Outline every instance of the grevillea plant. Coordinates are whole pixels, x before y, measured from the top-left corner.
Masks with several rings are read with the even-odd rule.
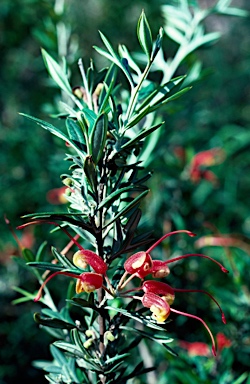
[[[167,277],[176,262],[189,258],[204,258],[216,264],[225,273],[229,272],[219,262],[203,254],[189,253],[165,260],[155,258],[153,250],[170,237],[188,236],[192,238],[195,234],[186,229],[172,231],[155,240],[151,232],[144,232],[139,226],[142,213],[140,207],[149,190],[145,184],[152,174],[144,172],[139,159],[145,138],[164,126],[164,122],[156,120],[155,111],[184,94],[190,89],[182,86],[185,76],[168,79],[166,83],[158,85],[147,76],[162,46],[163,32],[161,28],[154,42],[144,11],[138,20],[137,33],[140,45],[147,61],[143,70],[136,64],[126,47],[121,46],[118,53],[104,35],[100,33],[105,48],[94,48],[111,62],[111,66],[97,72],[92,61],[86,72],[81,59],[79,65],[82,84],[72,87],[69,82],[66,66],[61,67],[45,50],[41,51],[47,68],[52,78],[68,97],[68,102],[60,103],[65,112],[59,116],[65,121],[65,130],[31,116],[24,115],[64,141],[66,146],[66,161],[70,163],[69,173],[62,175],[64,197],[68,200],[68,207],[63,211],[31,214],[26,216],[26,223],[17,228],[21,229],[31,225],[49,224],[69,242],[61,251],[52,246],[50,259],[43,259],[44,244],[35,256],[26,250],[24,254],[28,266],[33,269],[40,282],[40,290],[28,296],[48,307],[34,315],[35,320],[57,339],[51,346],[52,362],[36,362],[36,366],[45,369],[47,381],[54,383],[125,383],[130,379],[154,369],[154,367],[145,368],[143,361],[131,360],[131,355],[142,339],[148,339],[160,344],[174,354],[168,343],[172,341],[165,326],[172,313],[188,317],[202,324],[210,337],[212,354],[216,355],[216,345],[212,332],[204,320],[191,313],[184,312],[174,305],[175,296],[185,292],[198,292],[209,297],[221,312],[222,322],[226,322],[224,314],[218,302],[208,291],[176,288],[167,284]],[[71,283],[63,308],[57,309],[53,300],[53,294],[49,290],[52,279],[61,284]],[[76,288],[71,289],[73,280]],[[45,270],[42,276],[38,270]]]

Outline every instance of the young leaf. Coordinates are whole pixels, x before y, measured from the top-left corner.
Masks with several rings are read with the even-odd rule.
[[[69,83],[67,75],[63,70],[59,64],[43,49],[42,50],[42,54],[44,62],[50,75],[60,88],[63,90],[72,97],[72,92],[71,87]]]
[[[93,160],[94,163],[97,164],[103,155],[103,150],[105,145],[107,134],[108,123],[108,119],[107,115],[103,112],[97,119],[93,128],[93,129],[90,140],[90,148]]]
[[[86,156],[84,164],[84,171],[87,179],[90,185],[93,192],[95,192],[97,189],[97,179],[95,165],[91,156]]]
[[[55,318],[48,317],[40,315],[39,313],[35,313],[34,316],[35,323],[36,322],[44,326],[46,326],[54,328],[65,329],[70,330],[75,328],[76,326],[73,324],[68,323],[62,320]]]
[[[31,250],[27,248],[23,248],[22,251],[22,255],[25,261],[27,262],[31,262],[35,260],[35,256]]]
[[[162,43],[164,31],[163,28],[160,28],[159,33],[157,36],[156,42],[155,42],[151,56],[151,61],[153,61],[160,50],[162,46]]]
[[[143,50],[146,54],[148,58],[148,60],[150,60],[152,49],[152,36],[150,28],[146,17],[144,12],[143,10],[138,21],[137,28],[137,34],[139,42]]]
[[[86,148],[85,144],[85,140],[82,129],[79,124],[79,123],[69,118],[67,118],[66,122],[67,132],[68,130],[69,137],[79,148],[80,149],[84,151]]]
[[[58,137],[62,139],[66,142],[70,144],[77,152],[81,157],[83,157],[82,150],[81,152],[76,144],[68,137],[61,131],[57,128],[52,125],[53,124],[48,123],[45,121],[41,120],[29,115],[22,113],[19,114],[35,122],[39,125],[53,134]]]

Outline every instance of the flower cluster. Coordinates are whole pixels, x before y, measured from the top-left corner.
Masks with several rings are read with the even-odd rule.
[[[144,280],[149,274],[154,278],[162,278],[168,276],[170,272],[168,265],[173,262],[190,257],[199,257],[208,259],[217,264],[224,273],[228,273],[228,270],[224,268],[222,264],[206,255],[202,254],[187,254],[165,261],[152,259],[150,252],[166,238],[179,233],[185,233],[192,237],[196,235],[192,232],[185,230],[174,231],[167,234],[162,237],[157,241],[146,251],[141,251],[132,255],[125,261],[124,266],[125,271],[116,288],[112,286],[107,275],[108,265],[101,256],[90,250],[84,249],[75,238],[70,235],[62,226],[61,228],[71,239],[71,244],[75,244],[79,249],[73,256],[73,263],[79,270],[86,270],[86,268],[91,268],[91,272],[74,273],[70,271],[57,271],[50,275],[42,284],[34,300],[37,301],[41,298],[42,291],[46,284],[54,277],[59,274],[69,276],[77,279],[76,288],[76,293],[80,293],[84,292],[89,293],[101,288],[108,292],[112,297],[129,297],[140,301],[145,308],[149,308],[152,313],[152,317],[156,322],[161,323],[165,321],[169,316],[171,312],[199,320],[207,330],[212,340],[212,352],[216,356],[216,349],[214,337],[204,320],[194,315],[177,310],[172,307],[175,297],[175,292],[197,292],[205,294],[211,298],[220,309],[223,323],[226,323],[225,316],[219,304],[209,292],[203,290],[185,289],[180,289],[174,288],[164,282],[156,280]],[[134,278],[139,278],[141,281],[141,286],[123,292],[124,287]],[[139,295],[134,294],[139,291]],[[132,296],[129,293],[134,292]],[[50,222],[50,224],[58,224]],[[28,225],[26,224],[20,227]]]
[[[212,349],[214,356],[216,353],[215,341],[207,324],[200,317],[171,308],[175,298],[175,292],[199,292],[208,295],[216,304],[220,308],[223,323],[226,323],[226,318],[219,304],[211,294],[206,291],[201,290],[183,289],[179,289],[173,288],[164,282],[152,280],[147,280],[138,288],[129,290],[124,293],[129,293],[135,291],[144,291],[143,297],[131,296],[135,299],[139,299],[145,307],[149,308],[152,313],[152,317],[158,322],[164,322],[172,312],[199,320],[205,327],[210,335],[212,342]],[[161,241],[170,236],[178,233],[183,232],[192,237],[196,235],[190,231],[182,230],[168,233],[161,238],[155,243],[145,252],[139,252],[129,257],[124,265],[125,271],[118,287],[119,289],[123,289],[129,281],[136,277],[140,278],[142,281],[147,275],[152,275],[152,277],[161,278],[167,276],[170,272],[168,265],[173,262],[186,258],[195,256],[209,259],[219,265],[223,273],[228,273],[228,270],[223,267],[223,265],[208,256],[201,254],[187,254],[165,261],[157,260],[153,260],[150,253]],[[131,275],[125,280],[128,274]]]

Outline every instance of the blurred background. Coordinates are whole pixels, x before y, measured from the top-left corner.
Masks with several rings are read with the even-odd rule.
[[[203,330],[194,322],[179,318],[169,325],[169,333],[178,338],[174,345],[180,357],[174,358],[158,346],[150,345],[153,350],[151,362],[157,366],[158,383],[209,383],[232,384],[249,383],[250,339],[250,295],[249,290],[250,272],[250,209],[249,205],[250,175],[250,17],[221,16],[215,15],[206,19],[205,28],[209,31],[219,31],[222,35],[217,42],[198,50],[187,58],[176,74],[185,74],[194,62],[199,61],[202,67],[200,79],[188,94],[162,111],[166,125],[145,166],[155,172],[149,183],[151,191],[144,208],[144,226],[155,229],[155,236],[159,237],[173,227],[190,229],[198,235],[192,251],[206,253],[222,262],[231,271],[229,276],[222,275],[217,269],[200,262],[183,263],[170,275],[169,283],[177,287],[203,289],[208,288],[222,304],[228,320],[228,326],[221,324],[219,315],[208,306],[208,301],[193,294],[185,294],[178,300],[185,305],[182,309],[203,317],[211,325],[220,347],[218,359],[211,358],[204,345],[194,345],[194,341],[208,342]],[[11,303],[21,296],[13,287],[20,287],[33,291],[38,288],[35,277],[12,260],[11,255],[19,255],[17,245],[4,219],[5,214],[14,228],[22,223],[21,215],[38,211],[52,211],[51,204],[58,210],[62,209],[56,191],[48,192],[62,186],[60,176],[68,167],[63,161],[65,149],[59,140],[17,114],[23,112],[48,121],[57,111],[57,103],[62,96],[48,76],[40,52],[42,46],[55,58],[66,56],[72,75],[71,85],[80,85],[77,61],[80,56],[86,65],[93,59],[98,70],[107,64],[92,48],[93,44],[101,46],[98,30],[106,34],[116,48],[119,43],[126,44],[130,51],[136,52],[140,49],[136,36],[136,24],[142,9],[144,9],[155,37],[160,26],[166,23],[162,6],[169,4],[170,0],[120,0],[116,2],[109,0],[0,0],[0,44],[1,54],[0,77],[0,142],[1,146],[0,159],[1,166],[0,183],[1,200],[0,217],[0,317],[0,384],[23,382],[28,383],[45,383],[44,374],[31,366],[34,359],[50,359],[48,344],[54,339],[39,329],[33,320],[33,314],[40,306],[28,301],[15,305]],[[52,243],[56,239],[40,226],[17,234],[23,245],[35,251],[44,239]],[[165,35],[164,47],[165,59],[174,55],[177,46]],[[234,0],[232,6],[250,11],[250,0]],[[211,7],[215,0],[198,1],[201,7]],[[135,381],[142,384],[155,379],[149,376]],[[168,256],[173,252],[166,246],[164,251]],[[187,249],[184,241],[181,248]],[[56,294],[60,295],[60,286]]]

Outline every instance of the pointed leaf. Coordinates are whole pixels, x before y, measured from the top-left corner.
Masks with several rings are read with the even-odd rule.
[[[108,119],[107,115],[103,112],[97,119],[93,128],[93,131],[90,140],[90,145],[92,157],[95,164],[98,164],[99,161],[103,155],[103,150],[106,142],[108,123]]]
[[[53,247],[51,249],[53,254],[55,257],[64,268],[73,269],[75,269],[75,267],[73,263],[64,255],[59,253],[56,249],[57,248]]]
[[[97,188],[97,177],[96,172],[95,165],[93,161],[92,156],[86,156],[84,164],[84,170],[86,177],[93,192],[96,192]]]
[[[140,201],[143,198],[147,195],[148,191],[149,190],[147,190],[143,192],[138,196],[134,199],[125,207],[114,217],[106,224],[105,223],[104,229],[106,228],[114,222],[120,217],[122,216],[136,206]]]
[[[44,121],[31,116],[23,113],[21,113],[19,114],[31,120],[32,121],[36,122],[36,123],[56,136],[62,139],[66,142],[70,144],[77,152],[81,157],[83,156],[82,152],[79,150],[78,146],[61,131],[57,128],[55,127],[51,124]]]
[[[35,260],[35,256],[31,250],[27,248],[23,248],[22,251],[22,255],[24,259],[26,262],[30,262]]]
[[[138,21],[137,28],[137,34],[139,42],[143,50],[146,54],[149,60],[150,60],[152,49],[152,36],[150,28],[146,17],[144,12],[143,10]]]
[[[44,62],[50,75],[60,88],[63,90],[72,97],[72,92],[71,87],[69,83],[67,75],[63,70],[59,64],[43,49],[42,50],[42,54]]]
[[[129,141],[122,145],[121,149],[124,149],[128,147],[132,146],[137,142],[138,142],[143,139],[149,135],[157,129],[161,127],[165,122],[163,122],[161,123],[156,125],[152,127],[143,129],[137,136],[129,140]]]
[[[62,329],[66,329],[70,330],[75,328],[76,326],[59,319],[47,317],[40,314],[39,313],[35,313],[34,315],[34,319],[38,324],[49,327],[54,328]]]
[[[112,193],[108,195],[106,199],[105,199],[99,204],[98,209],[105,207],[109,208],[113,201],[119,198],[124,193],[131,191],[138,191],[145,190],[146,187],[137,187],[132,184],[133,185],[129,186],[116,190]]]
[[[66,123],[67,130],[69,135],[69,137],[81,150],[85,150],[86,146],[85,145],[85,140],[82,129],[79,124],[79,123],[69,118],[67,118]]]

